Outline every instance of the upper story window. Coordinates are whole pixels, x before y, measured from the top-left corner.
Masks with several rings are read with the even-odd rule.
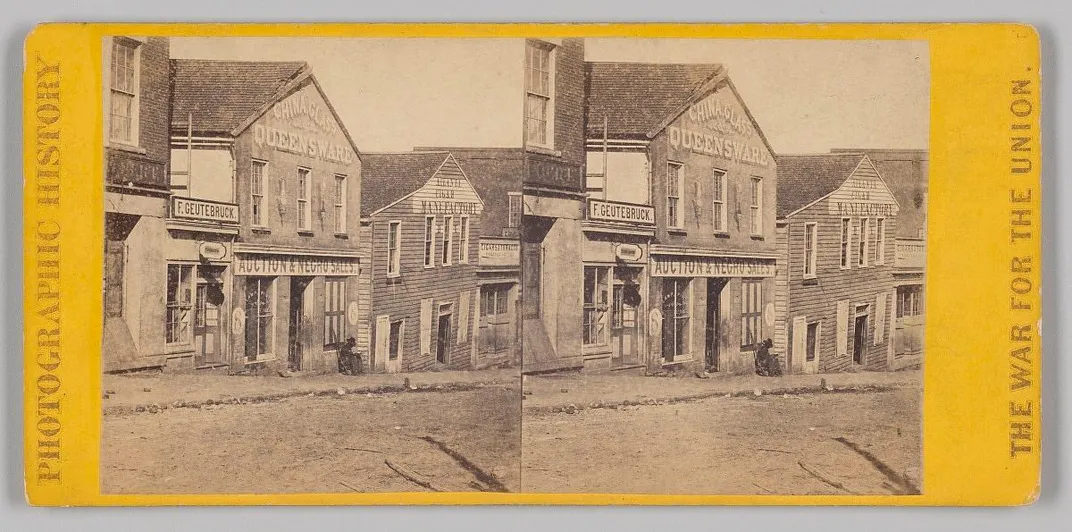
[[[514,192],[508,192],[508,212],[507,227],[512,228],[518,228],[520,225],[522,214],[522,194]]]
[[[876,231],[875,264],[882,265],[885,263],[885,242],[886,238],[885,233],[885,218],[879,218],[876,222]]]
[[[435,216],[426,216],[425,220],[424,235],[424,265],[427,269],[435,266],[435,242],[434,238],[435,228]]]
[[[309,204],[311,193],[311,181],[310,170],[305,168],[298,168],[297,175],[297,190],[296,194],[297,200],[297,210],[296,214],[297,220],[297,226],[299,230],[311,230],[312,225],[311,220],[311,209]]]
[[[443,229],[443,244],[441,261],[442,265],[450,265],[453,259],[454,237],[454,220],[453,216],[447,216],[444,218]]]
[[[842,218],[841,222],[840,237],[841,235],[840,246],[840,267],[843,269],[851,268],[850,258],[851,242],[851,220],[848,218]]]
[[[251,167],[250,191],[251,199],[251,224],[255,226],[260,226],[264,225],[263,214],[264,192],[264,183],[267,163],[265,161],[253,160]]]
[[[763,183],[761,178],[757,177],[752,177],[751,182],[750,211],[751,217],[751,235],[761,235],[763,230],[763,210],[762,206],[763,194]]]
[[[805,223],[804,254],[804,278],[816,278],[817,254],[816,246],[817,240],[817,223]]]
[[[713,190],[713,230],[717,233],[727,232],[726,188],[726,172],[718,169],[714,169],[712,186]]]
[[[667,162],[667,225],[671,228],[683,228],[683,223],[681,209],[681,190],[683,186],[684,166],[679,163]]]
[[[138,146],[139,70],[140,58],[138,42],[127,38],[117,37],[112,40],[110,72],[109,140],[133,146]]]
[[[553,46],[547,43],[528,41],[526,48],[526,62],[525,75],[526,97],[525,109],[526,127],[526,144],[551,148],[553,143],[553,77]]]
[[[469,262],[470,230],[470,221],[468,216],[461,216],[460,221],[459,230],[460,234],[459,251],[459,263],[466,264]]]
[[[861,218],[860,220],[858,238],[858,265],[862,267],[868,266],[868,248],[869,222],[869,218]]]
[[[347,176],[336,173],[334,185],[334,204],[333,208],[334,230],[337,233],[346,233],[346,228],[347,189],[346,184]]]
[[[392,277],[400,275],[400,252],[401,230],[401,221],[391,221],[388,227],[387,263],[387,276]]]

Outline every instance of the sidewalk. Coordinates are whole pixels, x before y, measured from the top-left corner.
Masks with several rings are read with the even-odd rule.
[[[616,408],[620,406],[686,401],[726,395],[782,394],[879,390],[910,387],[922,387],[922,373],[918,370],[890,372],[864,372],[805,375],[788,375],[777,377],[763,377],[755,375],[713,375],[706,379],[694,377],[659,377],[632,375],[588,374],[579,373],[567,374],[528,375],[523,378],[524,397],[523,410],[527,413],[553,412],[564,411],[571,412],[587,408]],[[820,385],[825,381],[827,389],[823,390]]]
[[[279,376],[245,376],[237,375],[153,373],[149,374],[103,375],[102,388],[102,409],[105,414],[121,413],[135,411],[156,411],[172,407],[196,407],[218,403],[255,402],[309,394],[366,393],[398,392],[408,390],[419,391],[442,391],[471,389],[489,385],[518,384],[520,375],[517,368],[492,370],[427,372],[400,374],[370,374],[353,376],[334,374],[283,377]]]

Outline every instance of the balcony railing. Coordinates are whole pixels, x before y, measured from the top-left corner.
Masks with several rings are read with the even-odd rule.
[[[917,239],[897,239],[895,243],[895,267],[903,269],[917,269],[921,270],[925,267],[926,261],[925,241]]]

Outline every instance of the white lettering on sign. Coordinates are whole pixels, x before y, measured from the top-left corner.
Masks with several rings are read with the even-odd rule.
[[[483,206],[477,194],[467,180],[461,177],[437,176],[429,180],[423,187],[413,194],[411,201],[412,211],[415,213],[433,215],[441,214],[448,215],[480,215]]]
[[[328,275],[359,275],[359,262],[357,258],[280,255],[236,254],[234,265],[234,275],[301,275],[305,276]]]
[[[770,162],[770,157],[764,148],[735,140],[697,130],[672,126],[667,129],[670,146],[676,149],[688,150],[697,153],[725,158],[737,162],[766,168]]]
[[[639,245],[624,243],[616,246],[615,249],[615,255],[617,259],[633,262],[640,261],[643,257],[643,250]]]
[[[746,139],[751,138],[755,133],[751,121],[743,112],[739,111],[729,102],[725,101],[719,97],[720,92],[716,92],[689,108],[687,113],[689,118],[698,124],[702,124],[711,130],[725,134],[735,134]]]
[[[655,225],[654,207],[650,206],[590,199],[588,203],[587,215],[589,220],[625,222],[648,225]]]
[[[672,149],[692,152],[726,159],[739,163],[760,167],[768,167],[771,163],[771,156],[764,143],[759,139],[751,120],[734,94],[727,88],[723,87],[690,107],[675,124],[667,128],[668,143]]]
[[[297,129],[313,129],[293,119],[300,117],[305,117],[322,132],[334,136],[343,136],[332,112],[318,102],[319,98],[312,97],[304,91],[295,94],[278,103],[273,107],[271,116],[276,119],[291,122]]]
[[[227,248],[223,244],[216,242],[201,242],[199,245],[199,255],[205,259],[214,260],[223,260],[226,256]]]
[[[652,255],[652,277],[773,277],[775,270],[775,259],[770,259],[735,257],[695,257]]]
[[[831,213],[843,216],[890,217],[896,214],[893,204],[851,202],[831,201],[830,206]]]
[[[479,243],[479,264],[482,266],[519,266],[520,244],[517,240],[500,240],[482,239]]]
[[[253,126],[254,141],[256,145],[261,146],[267,145],[277,150],[300,155],[348,165],[355,160],[355,152],[348,146],[337,144],[323,138],[308,135],[257,124]]]
[[[239,222],[238,206],[234,204],[224,203],[172,196],[171,213],[172,217],[227,223],[235,224]]]

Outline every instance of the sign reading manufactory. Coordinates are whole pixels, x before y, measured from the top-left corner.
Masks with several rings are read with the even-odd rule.
[[[736,257],[709,257],[652,255],[652,270],[651,275],[655,277],[773,277],[775,273],[775,263],[774,259]]]
[[[171,213],[173,217],[205,221],[237,224],[239,221],[238,206],[234,204],[224,203],[173,196],[172,200]]]
[[[341,257],[330,257],[295,255],[235,254],[234,275],[294,275],[307,276],[330,275],[359,275],[359,262],[357,258]]]
[[[588,201],[587,216],[588,220],[619,222],[625,222],[634,224],[651,225],[655,224],[654,208],[650,206],[591,199]]]

